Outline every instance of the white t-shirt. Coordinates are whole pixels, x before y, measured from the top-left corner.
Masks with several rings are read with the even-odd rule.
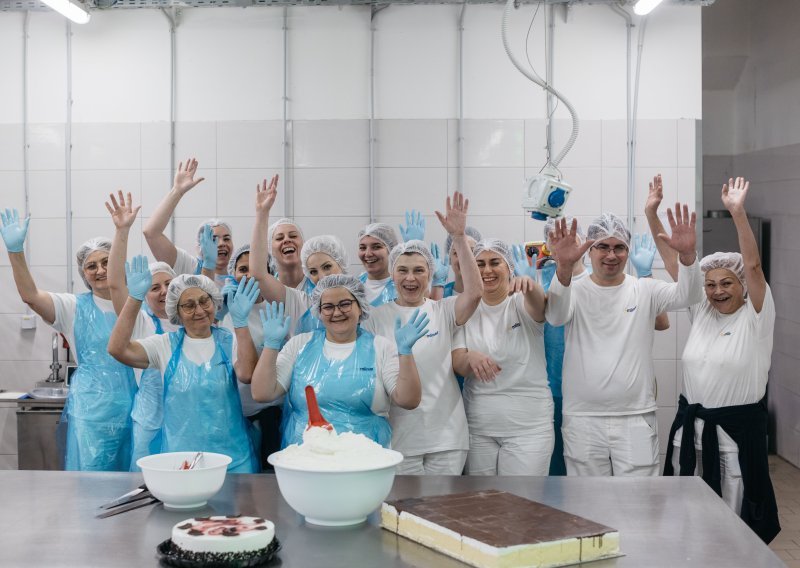
[[[563,368],[563,415],[626,415],[648,413],[656,410],[654,369],[652,355],[655,319],[660,312],[685,308],[703,300],[702,275],[696,262],[687,267],[679,263],[679,278],[675,284],[651,278],[639,279],[627,274],[622,284],[615,286],[599,286],[590,278],[583,278],[566,287],[554,276],[548,292],[547,321],[554,326],[565,325],[565,354]]]
[[[455,297],[439,301],[426,300],[419,310],[429,315],[428,333],[413,346],[412,351],[422,385],[422,401],[416,409],[408,410],[392,404],[390,414],[392,428],[392,448],[408,456],[451,450],[469,450],[469,440],[464,406],[452,366],[453,334],[458,327],[455,320]],[[394,301],[370,310],[370,316],[361,326],[376,335],[385,337],[395,345],[394,329],[397,316],[404,325],[417,308],[400,306]]]
[[[74,329],[77,306],[77,296],[69,293],[50,293],[55,309],[55,320],[51,327],[56,331],[64,334],[72,350],[76,363],[80,364]],[[155,332],[154,324],[149,316],[140,310],[131,336],[134,340],[151,335]],[[115,313],[112,301],[103,299],[94,294],[92,298],[96,306],[103,312]]]
[[[502,370],[493,381],[483,382],[471,375],[465,378],[463,393],[470,431],[475,434],[490,436],[514,436],[526,431],[552,427],[553,419],[553,399],[548,385],[544,344],[544,323],[534,321],[525,310],[525,299],[523,294],[517,293],[497,305],[491,306],[482,300],[476,311],[464,326],[467,350],[488,354]]]
[[[164,373],[173,354],[168,333],[161,335],[154,335],[137,340],[147,354],[150,368],[158,368],[161,373],[163,382]],[[210,361],[215,353],[216,347],[213,335],[206,338],[192,338],[185,334],[182,350],[182,356],[196,364],[202,364]],[[232,343],[230,362],[233,366],[237,360],[237,341],[234,335]]]
[[[186,274],[200,274],[198,268],[200,264],[200,260],[183,249],[176,247],[177,252],[176,256],[176,260],[172,268],[177,275]],[[227,274],[223,274],[215,273],[214,281],[221,290],[225,286]]]
[[[388,418],[391,396],[396,386],[399,374],[399,362],[396,348],[393,342],[379,336],[375,336],[374,341],[376,364],[376,382],[371,409],[374,414]],[[287,393],[291,383],[294,365],[299,352],[313,338],[313,333],[304,333],[291,338],[279,353],[277,360],[277,380]],[[356,343],[338,344],[331,342],[326,339],[322,350],[326,358],[339,361],[347,358],[355,347]]]
[[[293,336],[299,319],[304,315],[311,305],[311,297],[304,291],[294,288],[285,287],[286,292],[285,299],[285,315],[291,317],[289,336]]]
[[[239,382],[238,387],[244,416],[251,416],[257,413],[262,409],[273,406],[279,406],[283,404],[283,397],[271,402],[264,403],[255,401],[252,396],[251,385]],[[265,300],[254,305],[248,317],[248,327],[257,353],[260,355],[263,347],[263,328],[259,313],[267,304]],[[226,314],[221,326],[229,330],[235,336],[235,332],[230,314]]]
[[[367,301],[370,304],[379,296],[391,279],[391,277],[386,277],[388,278],[374,280],[367,278],[364,284]]]
[[[767,288],[761,312],[757,313],[748,298],[742,307],[733,314],[722,314],[705,299],[689,309],[692,326],[682,357],[683,375],[683,392],[689,404],[699,403],[708,408],[716,408],[757,403],[765,395],[771,359],[776,312],[771,290]],[[718,426],[720,448],[724,451],[737,449],[735,442]],[[703,419],[697,419],[695,425],[695,445],[700,450],[703,425]],[[680,445],[681,428],[676,435],[677,445]]]

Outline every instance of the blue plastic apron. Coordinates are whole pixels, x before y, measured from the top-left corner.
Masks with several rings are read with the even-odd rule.
[[[380,306],[393,301],[397,298],[397,293],[395,285],[392,279],[390,278],[383,289],[378,295],[370,304],[371,306],[376,307]],[[367,272],[360,274],[359,279],[362,283],[366,283],[368,279]]]
[[[128,471],[131,457],[131,412],[134,396],[137,388],[133,369],[115,360],[107,351],[108,340],[117,318],[113,312],[104,312],[98,308],[90,292],[76,296],[77,302],[74,329],[78,367],[72,378],[62,420],[66,427],[65,470],[75,471]]]
[[[156,368],[143,369],[139,383],[139,388],[134,399],[131,417],[133,422],[132,431],[132,440],[133,446],[130,471],[141,471],[135,463],[139,458],[161,452],[161,430],[163,418],[163,382],[160,370]],[[142,309],[152,320],[155,327],[155,333],[161,336],[164,332],[160,320],[145,304]]]
[[[190,451],[205,451],[226,454],[233,459],[227,471],[242,473],[259,472],[258,462],[250,432],[251,426],[242,414],[235,373],[229,357],[232,347],[232,334],[223,328],[211,327],[216,349],[210,361],[200,364],[194,363],[183,356],[182,349],[185,336],[185,329],[169,333],[172,355],[164,374],[163,424],[161,452]]]
[[[314,388],[322,415],[341,433],[347,431],[361,433],[387,448],[391,440],[391,427],[387,419],[371,411],[377,378],[374,336],[369,332],[359,329],[356,343],[352,352],[344,361],[329,361],[324,354],[325,330],[315,331],[311,340],[299,351],[294,367],[286,405],[290,415],[284,423],[282,447],[302,442],[302,435],[308,423],[308,412],[304,389],[308,384]]]

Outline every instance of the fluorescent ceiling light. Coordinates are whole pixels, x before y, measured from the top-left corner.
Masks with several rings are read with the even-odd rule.
[[[40,0],[46,5],[58,12],[73,22],[79,24],[84,24],[89,22],[91,16],[84,8],[67,0]]]
[[[644,15],[648,14],[664,0],[638,0],[633,9],[637,15]]]

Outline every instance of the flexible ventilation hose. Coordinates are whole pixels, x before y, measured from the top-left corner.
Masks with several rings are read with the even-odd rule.
[[[552,94],[561,101],[571,114],[573,124],[571,136],[561,151],[551,163],[555,166],[559,164],[572,148],[577,138],[579,130],[579,120],[576,111],[569,101],[557,90],[543,81],[531,70],[527,68],[516,58],[512,52],[507,39],[508,18],[514,6],[514,0],[507,0],[502,20],[502,38],[504,47],[507,54],[512,63],[523,75],[536,84]]]

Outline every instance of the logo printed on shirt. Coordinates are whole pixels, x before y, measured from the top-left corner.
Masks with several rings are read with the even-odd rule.
[[[732,334],[731,330],[726,332],[722,333],[719,335],[723,337],[726,336],[731,336]]]
[[[517,328],[521,327],[521,323],[519,322],[518,322],[514,324],[510,327],[510,330],[513,330]]]
[[[435,337],[439,335],[439,331],[435,331],[437,332],[430,333],[425,336],[427,338],[431,338]]]
[[[374,371],[374,367],[361,367],[360,366],[359,371],[369,372],[373,372]]]
[[[625,312],[626,311],[627,313],[631,313],[634,312],[637,308],[639,306],[634,306],[629,308],[626,308]]]

